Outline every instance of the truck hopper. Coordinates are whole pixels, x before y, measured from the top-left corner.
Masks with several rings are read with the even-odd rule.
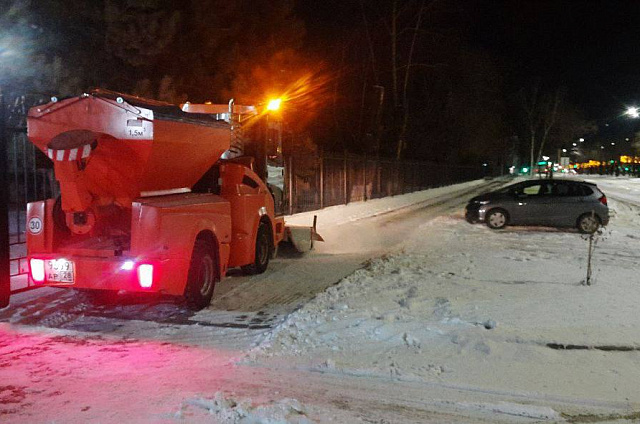
[[[30,110],[28,118],[28,136],[33,143],[53,160],[56,177],[60,183],[62,195],[62,209],[66,212],[82,212],[95,205],[102,206],[113,203],[123,207],[130,207],[132,201],[141,196],[184,192],[189,190],[229,147],[231,138],[229,124],[215,115],[186,113],[176,106],[97,90],[84,95],[53,102]]]

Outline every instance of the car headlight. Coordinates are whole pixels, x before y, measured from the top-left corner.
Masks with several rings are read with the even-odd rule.
[[[478,204],[483,205],[490,203],[490,201],[488,200],[483,200],[481,201],[477,201]]]

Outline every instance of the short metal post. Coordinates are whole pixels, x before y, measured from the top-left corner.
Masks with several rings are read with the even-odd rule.
[[[5,96],[0,87],[0,309],[9,305],[10,294],[11,290],[10,265],[10,254],[9,247],[10,243],[9,234],[9,181],[7,168],[8,140],[8,132],[6,127],[5,108]]]

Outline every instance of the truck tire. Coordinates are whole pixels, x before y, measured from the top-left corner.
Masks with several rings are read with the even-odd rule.
[[[209,306],[214,292],[215,284],[218,280],[218,260],[211,242],[203,239],[197,239],[192,253],[185,293],[185,297],[188,307],[192,309],[199,310]]]
[[[253,263],[241,267],[244,273],[251,275],[260,274],[264,272],[267,268],[271,257],[272,249],[270,225],[265,221],[259,223],[255,246],[255,257]]]

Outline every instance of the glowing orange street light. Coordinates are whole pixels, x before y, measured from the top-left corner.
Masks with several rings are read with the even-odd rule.
[[[279,110],[280,107],[282,102],[282,99],[278,98],[276,99],[274,99],[270,100],[267,106],[267,110],[270,111],[275,111]]]

